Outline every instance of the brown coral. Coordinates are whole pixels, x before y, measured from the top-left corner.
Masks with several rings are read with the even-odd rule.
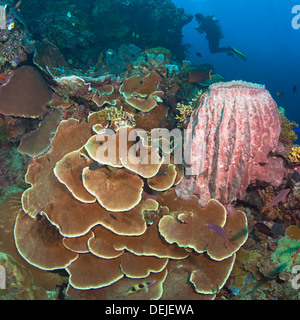
[[[10,77],[8,82],[0,87],[0,97],[1,103],[0,112],[5,115],[9,115],[23,117],[38,117],[45,113],[45,106],[51,100],[52,96],[50,89],[44,79],[36,69],[30,66],[24,66],[16,69]]]
[[[162,101],[164,93],[158,89],[161,78],[154,70],[144,77],[140,76],[133,76],[127,79],[125,79],[119,90],[121,94],[125,97],[125,101],[132,106],[137,109],[144,112],[148,112],[156,107],[157,103]]]
[[[16,245],[19,252],[29,263],[41,269],[51,270],[64,268],[70,264],[70,263],[78,258],[78,254],[71,251],[65,248],[62,243],[62,237],[59,233],[57,228],[50,223],[45,216],[39,215],[35,218],[33,218],[26,214],[21,210],[18,214],[16,221],[14,232]]]
[[[61,281],[60,277],[59,277],[54,274],[37,268],[33,266],[23,259],[18,252],[16,248],[13,233],[16,218],[18,213],[21,208],[21,192],[19,192],[10,196],[3,201],[0,206],[0,238],[1,252],[3,252],[13,259],[14,263],[18,265],[18,268],[26,269],[31,275],[33,284],[35,288],[39,287],[43,288],[48,291],[53,290]],[[35,297],[38,299],[40,297]]]
[[[176,243],[181,247],[190,248],[199,253],[206,252],[212,259],[220,261],[229,257],[243,245],[247,238],[248,233],[247,228],[247,220],[245,214],[241,211],[235,211],[227,216],[224,206],[216,200],[211,199],[205,208],[200,208],[197,206],[198,198],[193,195],[189,201],[190,209],[184,208],[179,208],[175,211],[171,211],[171,214],[164,216],[159,223],[159,231],[168,243]],[[229,240],[227,245],[223,236],[216,231],[207,227],[206,223],[214,224],[216,226],[223,227],[223,230]]]
[[[53,136],[53,132],[55,132],[59,123],[61,120],[63,113],[61,109],[57,109],[52,112],[44,119],[39,128],[27,134],[22,136],[20,144],[18,150],[21,154],[25,154],[30,156],[35,157],[42,154],[47,151],[50,145],[50,141]]]
[[[224,241],[219,235],[199,226],[203,233],[199,238],[207,237],[210,241],[207,251],[212,257],[192,251],[193,245],[188,248],[170,242],[160,227],[169,219],[178,216],[186,215],[187,219],[196,219],[193,223],[195,228],[200,223],[202,210],[193,199],[187,202],[177,199],[173,189],[157,199],[163,206],[159,207],[159,203],[149,197],[144,188],[147,184],[157,192],[170,188],[182,178],[182,168],[170,157],[171,163],[165,162],[165,157],[159,156],[157,149],[153,151],[159,159],[158,164],[144,163],[141,159],[148,159],[151,148],[147,134],[130,127],[120,126],[116,132],[111,132],[118,146],[128,138],[127,147],[117,154],[115,161],[105,162],[98,154],[99,149],[110,136],[106,136],[97,113],[90,115],[88,123],[72,119],[61,122],[51,144],[51,149],[45,154],[39,157],[29,167],[25,179],[32,186],[24,192],[22,198],[23,211],[18,214],[15,230],[15,242],[20,253],[28,262],[43,269],[65,268],[69,274],[69,286],[68,293],[74,298],[88,297],[92,293],[96,298],[133,299],[159,299],[163,294],[165,280],[178,274],[174,265],[174,260],[183,265],[189,278],[189,284],[186,290],[195,298],[211,298],[225,282],[233,265],[236,251],[245,239],[245,235],[231,240],[228,249],[224,250]],[[226,218],[226,213],[221,204],[217,203],[217,210],[210,215],[216,217],[215,222],[224,225],[224,229],[227,234],[236,235],[245,225],[242,213]],[[131,286],[139,283],[149,283],[149,288],[132,294],[128,293]],[[169,280],[164,298],[174,298]],[[192,231],[187,229],[184,237],[188,238]],[[193,289],[206,295],[193,293]],[[134,139],[128,139],[132,131]],[[165,153],[172,152],[172,147],[168,151],[164,148]],[[140,157],[143,149],[144,158]],[[173,212],[176,205],[177,213]],[[208,279],[203,283],[202,278]]]
[[[300,228],[296,225],[290,225],[285,231],[285,235],[290,238],[292,239],[296,239],[296,240],[300,239]]]
[[[137,205],[141,200],[141,196],[143,189],[143,182],[139,177],[128,172],[124,169],[120,169],[114,172],[101,167],[99,170],[91,170],[87,167],[82,170],[82,179],[83,185],[91,194],[95,196],[100,204],[106,209],[110,211],[128,211]],[[115,198],[119,200],[115,202]]]

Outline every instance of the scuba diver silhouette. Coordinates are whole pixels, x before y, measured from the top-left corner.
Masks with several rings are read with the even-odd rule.
[[[222,52],[226,52],[230,56],[234,57],[234,54],[242,60],[247,61],[247,57],[235,48],[229,46],[225,47],[220,47],[219,43],[220,39],[224,38],[219,22],[214,16],[210,16],[204,17],[204,15],[197,13],[195,17],[200,26],[194,28],[200,33],[206,32],[206,38],[209,43],[209,49],[212,54]]]

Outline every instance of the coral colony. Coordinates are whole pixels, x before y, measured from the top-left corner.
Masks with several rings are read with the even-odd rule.
[[[299,264],[300,232],[300,146],[294,145],[296,124],[289,121],[263,85],[223,79],[211,65],[194,65],[173,55],[174,49],[167,40],[160,44],[161,14],[147,6],[148,14],[156,16],[155,32],[148,42],[137,29],[132,31],[129,18],[131,7],[122,3],[123,16],[116,8],[116,1],[101,1],[93,8],[89,2],[92,19],[88,21],[82,7],[69,7],[69,1],[63,1],[55,15],[46,4],[43,12],[38,18],[41,22],[39,29],[34,29],[27,4],[12,5],[8,0],[6,19],[13,19],[14,26],[1,28],[0,89],[1,199],[0,210],[0,264],[6,270],[6,289],[0,292],[2,299],[29,299],[186,300],[295,298],[293,267]],[[170,1],[160,1],[174,18],[174,24],[168,27],[170,37],[181,47],[181,27],[190,21],[190,16],[170,5]],[[87,40],[98,16],[112,21],[109,29],[103,20],[92,37],[102,37],[96,53]],[[114,306],[106,314],[118,314],[121,310]],[[175,311],[171,308],[160,311],[169,315]],[[59,40],[54,31],[59,27],[62,32]],[[139,309],[132,309],[132,314],[136,316]],[[180,58],[184,49],[177,51]]]

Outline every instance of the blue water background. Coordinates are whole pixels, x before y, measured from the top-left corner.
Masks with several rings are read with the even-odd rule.
[[[211,63],[215,66],[217,72],[225,77],[225,81],[236,80],[243,80],[261,84],[265,84],[278,105],[283,107],[286,111],[286,116],[300,125],[300,29],[294,31],[291,22],[295,14],[292,14],[292,7],[300,3],[300,1],[284,0],[253,0],[249,1],[235,0],[173,0],[174,4],[193,14],[199,12],[205,15],[215,15],[221,25],[224,37],[220,42],[220,46],[233,46],[247,55],[248,62],[237,61],[223,53],[210,54],[205,34],[199,33],[193,28],[198,25],[195,19],[183,28],[184,37],[183,42],[192,45],[188,59],[196,64]],[[297,92],[293,93],[293,85],[299,86]],[[284,92],[280,98],[275,94],[280,91]],[[197,51],[202,54],[202,59],[196,56]]]

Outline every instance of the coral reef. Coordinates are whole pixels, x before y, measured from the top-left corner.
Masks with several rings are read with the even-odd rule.
[[[34,52],[34,42],[32,39],[30,34],[24,25],[19,13],[11,4],[12,1],[7,1],[8,5],[6,8],[6,24],[11,26],[10,28],[0,29],[0,40],[1,44],[0,51],[0,72],[2,73],[7,70],[11,71],[13,69],[18,65],[23,62],[29,59],[30,55]]]
[[[98,58],[101,53],[105,54],[108,50],[112,50],[114,56],[118,56],[117,52],[120,45],[131,43],[143,49],[161,46],[173,50],[179,59],[183,59],[186,49],[182,42],[182,28],[192,20],[193,16],[182,9],[177,9],[171,0],[156,1],[130,1],[122,2],[116,0],[95,2],[91,1],[73,3],[69,0],[52,1],[51,3],[44,3],[34,0],[30,3],[21,3],[19,15],[27,26],[34,40],[39,41],[46,39],[55,44],[71,67],[85,70],[97,63]],[[120,69],[114,69],[114,72],[119,73]]]
[[[85,1],[55,0],[48,2],[7,0],[7,29],[1,29],[0,88],[0,186],[0,262],[7,270],[6,289],[1,292],[0,299],[95,299],[128,300],[150,299],[183,300],[300,299],[292,285],[294,277],[293,267],[299,264],[300,183],[299,146],[294,144],[296,123],[288,120],[263,86],[237,81],[225,82],[211,64],[194,65],[183,59],[188,46],[182,45],[182,27],[192,19],[191,15],[175,7],[170,0]],[[180,147],[184,145],[183,162]]]
[[[209,91],[201,97],[200,106],[194,112],[187,127],[188,131],[187,142],[185,146],[186,161],[185,170],[185,177],[176,190],[179,196],[187,200],[193,193],[200,197],[200,205],[204,206],[210,198],[215,198],[226,206],[238,198],[244,199],[247,186],[263,183],[279,186],[285,175],[284,161],[280,158],[270,156],[270,152],[275,152],[278,147],[278,141],[280,133],[280,118],[276,103],[263,86],[239,81],[232,82],[215,84],[211,86]]]
[[[210,295],[211,299],[224,284],[232,268],[235,258],[235,253],[247,238],[247,222],[243,213],[239,211],[226,218],[225,208],[216,201],[205,209],[198,208],[196,198],[188,202],[180,200],[170,188],[181,180],[181,166],[172,163],[172,155],[168,156],[172,164],[165,163],[167,156],[161,157],[155,147],[149,148],[141,131],[125,125],[118,127],[116,134],[102,127],[101,111],[90,114],[87,122],[80,122],[74,119],[61,122],[51,143],[51,150],[36,159],[28,168],[25,181],[32,186],[22,194],[22,209],[17,216],[14,234],[18,251],[28,262],[39,268],[49,270],[65,268],[70,275],[68,293],[74,298],[82,296],[79,290],[93,288],[94,297],[114,299],[131,299],[133,295],[126,294],[130,286],[141,281],[155,281],[147,292],[137,292],[133,298],[143,299],[160,298],[164,291],[164,280],[171,276],[172,264],[168,267],[168,261],[183,259],[184,268],[190,276],[189,287],[195,286],[201,300],[201,294]],[[190,223],[191,228],[199,224],[200,229],[204,229],[202,247],[208,249],[192,252],[193,244],[171,244],[165,229],[165,219],[171,219],[178,214],[196,217],[199,210],[203,216],[202,222]],[[230,245],[225,247],[222,237],[203,226],[204,221],[218,223],[230,237]],[[162,195],[157,203],[148,192],[152,189],[154,194],[169,189],[169,194]],[[111,138],[118,151],[115,155],[111,155],[107,145]],[[156,165],[143,160],[151,156],[157,158]],[[202,285],[203,273],[207,275],[208,283]],[[171,291],[167,292],[166,300],[174,297]],[[222,271],[216,283],[214,275]],[[124,138],[128,148],[122,149]],[[187,235],[191,232],[188,229],[181,232]],[[135,150],[139,150],[138,157]]]

